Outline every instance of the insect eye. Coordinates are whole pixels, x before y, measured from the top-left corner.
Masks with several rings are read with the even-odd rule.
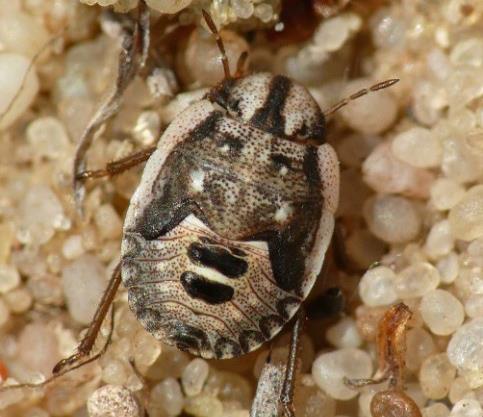
[[[235,99],[233,98],[228,101],[228,109],[239,114],[241,113],[239,105],[240,105],[240,100],[239,98]]]
[[[304,121],[299,131],[299,134],[300,136],[305,138],[306,137],[308,132],[308,128],[305,121]]]

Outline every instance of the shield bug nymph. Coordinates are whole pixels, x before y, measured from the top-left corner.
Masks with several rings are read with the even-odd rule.
[[[240,60],[237,73],[231,76],[222,41],[210,16],[203,11],[205,20],[217,40],[226,77],[210,90],[203,99],[193,104],[174,119],[161,137],[156,148],[122,161],[97,175],[91,171],[76,173],[76,181],[105,174],[112,174],[149,158],[137,189],[132,197],[124,223],[121,258],[92,323],[76,354],[58,364],[55,371],[89,353],[101,323],[121,281],[128,290],[129,305],[144,327],[158,339],[198,356],[221,359],[236,357],[251,351],[273,338],[296,313],[317,279],[332,235],[339,190],[339,170],[337,157],[332,147],[324,142],[326,125],[324,117],[360,95],[392,85],[396,80],[381,83],[353,95],[324,114],[306,88],[284,76],[265,73],[242,75],[243,55]],[[290,383],[294,375],[286,375]]]
[[[323,143],[325,124],[324,115],[306,89],[284,76],[261,73],[235,78],[230,76],[226,65],[226,78],[209,92],[204,99],[192,105],[172,122],[160,140],[160,144],[147,163],[139,186],[132,198],[125,220],[121,264],[122,281],[128,290],[130,306],[145,328],[159,339],[205,358],[232,358],[251,351],[272,338],[295,313],[313,285],[321,269],[325,253],[333,231],[339,179],[337,157],[331,146]],[[217,34],[209,16],[204,17]]]

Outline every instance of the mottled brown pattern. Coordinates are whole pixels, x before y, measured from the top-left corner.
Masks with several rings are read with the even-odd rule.
[[[265,73],[251,77],[250,90],[254,95],[240,95],[240,87],[248,78],[216,88],[208,96],[222,106],[217,108],[207,100],[202,100],[177,117],[160,140],[158,149],[147,164],[141,185],[133,197],[126,219],[122,252],[122,272],[124,284],[128,289],[130,306],[143,325],[158,339],[205,358],[228,358],[249,352],[274,336],[295,313],[312,286],[319,271],[325,248],[333,226],[333,210],[337,192],[330,192],[328,208],[324,208],[324,184],[338,185],[335,157],[330,149],[318,148],[301,143],[307,137],[323,140],[323,116],[308,92],[285,77],[274,78]],[[329,182],[322,177],[325,169],[332,177]],[[276,92],[272,89],[279,84],[285,87]]]

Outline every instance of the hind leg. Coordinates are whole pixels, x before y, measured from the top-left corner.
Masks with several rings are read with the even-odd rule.
[[[70,367],[89,355],[93,347],[103,321],[109,310],[119,287],[121,280],[121,264],[119,263],[116,267],[100,302],[89,328],[78,347],[77,352],[69,357],[62,360],[54,366],[52,373],[57,374],[63,371],[65,367],[69,366]]]

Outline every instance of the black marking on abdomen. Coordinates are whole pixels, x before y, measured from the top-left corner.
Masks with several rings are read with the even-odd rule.
[[[230,339],[222,337],[218,339],[216,343],[214,348],[215,354],[218,359],[225,357],[236,357],[241,355],[242,351],[240,345],[234,341]]]
[[[271,339],[274,329],[279,329],[286,323],[280,316],[276,315],[270,315],[264,317],[259,320],[259,327],[262,334],[265,339]]]
[[[243,276],[248,269],[248,264],[245,260],[233,255],[228,249],[220,246],[204,245],[195,241],[188,247],[188,256],[193,263],[202,265],[214,269],[229,278],[239,278]]]
[[[254,346],[262,344],[266,340],[260,332],[256,331],[249,330],[245,330],[241,332],[239,338],[239,342],[242,349],[244,353],[248,353]]]
[[[284,319],[288,320],[289,318],[289,314],[291,309],[295,308],[299,305],[300,305],[302,300],[295,297],[286,297],[286,298],[279,300],[276,305],[277,311]]]
[[[306,151],[304,156],[303,167],[304,172],[310,185],[315,188],[314,192],[315,191],[320,189],[321,183],[320,174],[318,168],[318,161],[317,148],[313,146],[307,146]]]
[[[211,281],[205,277],[190,271],[182,273],[180,280],[181,283],[188,295],[193,298],[202,300],[209,304],[215,305],[218,304],[222,304],[231,300],[234,295],[234,289],[227,285]]]
[[[211,346],[208,340],[206,333],[200,329],[178,321],[171,325],[168,333],[168,337],[171,338],[178,348],[179,349],[185,351],[189,351],[193,353],[201,354],[201,350],[207,351],[211,351]]]
[[[306,259],[313,247],[322,212],[321,182],[317,162],[317,148],[308,146],[304,157],[303,168],[307,181],[310,195],[320,197],[308,200],[301,204],[294,205],[295,212],[290,222],[282,230],[268,230],[250,237],[250,240],[265,240],[268,244],[270,260],[274,278],[280,288],[297,296],[302,296],[301,291],[306,274],[305,265]]]
[[[282,114],[292,83],[290,79],[281,75],[275,75],[271,81],[269,87],[269,92],[262,107],[257,110],[251,119],[251,123],[256,127],[279,136],[285,136],[285,120]]]

